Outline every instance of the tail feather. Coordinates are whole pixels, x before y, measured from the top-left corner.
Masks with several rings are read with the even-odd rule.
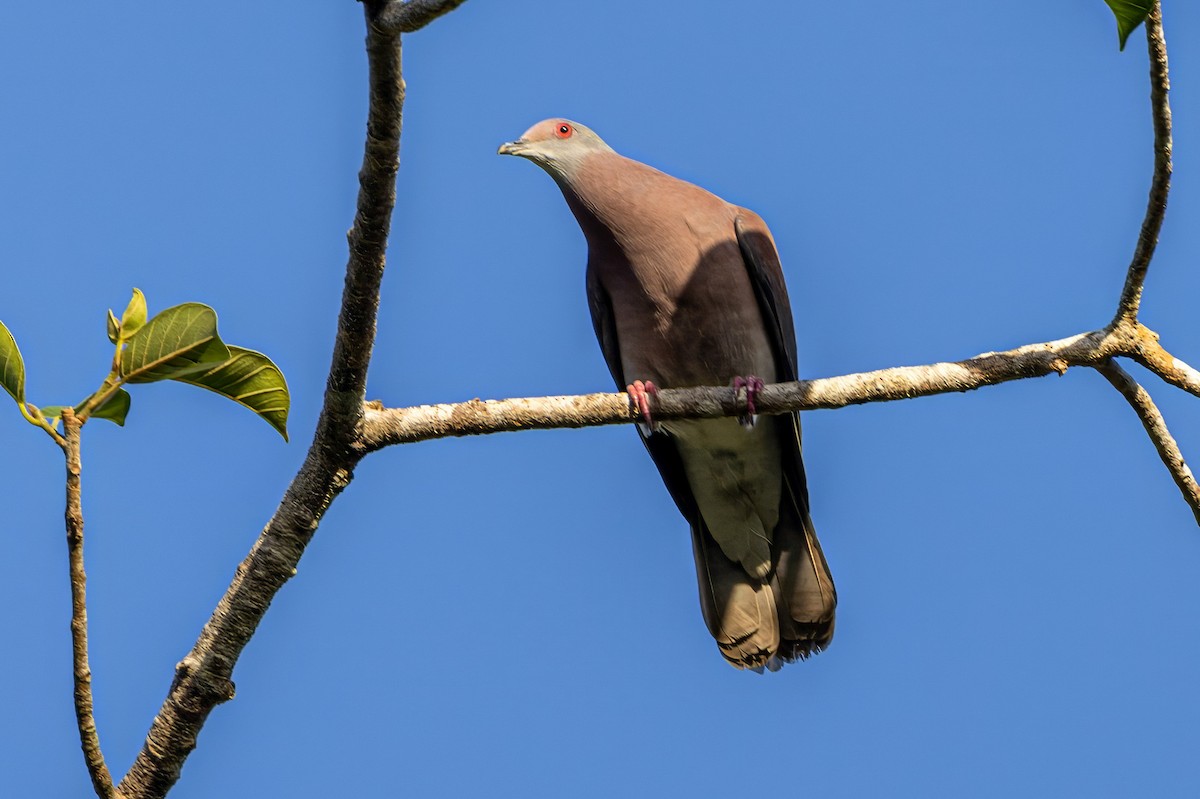
[[[757,669],[765,665],[779,646],[779,618],[773,591],[770,585],[753,578],[737,563],[728,558],[701,522],[692,527],[693,545],[702,611],[707,626],[724,658],[737,668]]]
[[[772,543],[774,569],[763,582],[751,576],[738,564],[726,557],[701,521],[691,527],[702,611],[707,625],[723,656],[736,668],[777,671],[783,663],[804,659],[828,647],[833,635],[836,597],[833,581],[809,516],[790,496],[785,496]]]
[[[809,515],[785,497],[780,521],[774,533],[775,570],[771,580],[776,593],[780,618],[781,642],[777,656],[786,662],[804,659],[825,649],[832,639],[835,621],[836,591],[828,565],[823,554]]]

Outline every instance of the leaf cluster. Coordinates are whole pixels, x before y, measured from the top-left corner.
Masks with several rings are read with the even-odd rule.
[[[287,439],[286,423],[291,399],[282,372],[265,354],[224,343],[218,334],[216,312],[207,305],[192,302],[169,307],[149,319],[145,296],[137,288],[119,319],[110,309],[107,318],[107,337],[115,348],[110,370],[98,389],[71,408],[82,423],[89,418],[105,419],[123,426],[131,405],[131,397],[124,385],[172,380],[204,388],[239,403],[257,414]],[[65,406],[53,405],[39,407],[27,401],[25,394],[25,365],[12,333],[0,322],[0,384],[15,401],[26,420],[54,435]]]

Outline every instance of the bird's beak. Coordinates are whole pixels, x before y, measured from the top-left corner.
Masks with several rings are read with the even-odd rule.
[[[514,155],[518,156],[522,154],[526,143],[522,140],[515,140],[517,141],[506,142],[500,145],[496,154],[505,155]]]

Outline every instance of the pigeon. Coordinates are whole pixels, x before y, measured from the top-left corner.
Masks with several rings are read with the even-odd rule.
[[[764,384],[797,380],[797,354],[791,309],[774,240],[763,220],[754,212],[732,204],[699,187],[618,154],[587,126],[559,117],[537,123],[516,140],[501,145],[497,153],[528,158],[556,181],[588,242],[586,286],[594,330],[613,378],[640,410],[639,434],[676,505],[690,526],[703,618],[723,657],[737,669],[772,670],[825,649],[833,636],[836,590],[811,521],[798,414],[755,417],[754,397]],[[746,417],[654,422],[653,394],[660,389],[724,385],[745,392]]]

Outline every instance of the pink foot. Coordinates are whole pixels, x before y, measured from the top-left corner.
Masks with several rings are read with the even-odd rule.
[[[651,381],[636,380],[626,388],[631,402],[635,406],[643,420],[638,425],[646,436],[659,431],[659,425],[653,421],[650,408],[650,398],[658,392],[658,387]]]
[[[764,388],[764,381],[759,377],[751,375],[746,377],[739,376],[734,378],[732,383],[735,393],[744,389],[746,394],[746,414],[739,416],[738,420],[744,427],[751,428],[755,425],[757,413],[755,396]]]

